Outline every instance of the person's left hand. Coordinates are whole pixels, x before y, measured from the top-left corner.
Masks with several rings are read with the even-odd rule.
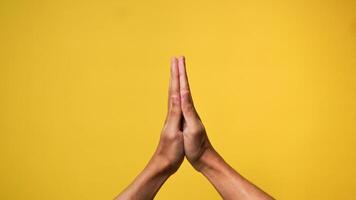
[[[160,140],[155,152],[143,171],[139,174],[131,184],[116,197],[116,200],[120,200],[135,199],[140,200],[149,199],[153,199],[161,186],[168,178],[171,175],[178,170],[184,159],[184,146],[182,128],[182,124],[183,116],[181,108],[178,63],[177,59],[174,56],[171,60],[171,65],[170,70],[171,74],[170,79],[168,99],[168,110],[163,129],[161,133]]]

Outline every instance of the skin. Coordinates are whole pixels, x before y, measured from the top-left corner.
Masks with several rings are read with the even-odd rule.
[[[213,147],[208,137],[204,126],[194,106],[187,75],[184,55],[177,58],[173,57],[171,60],[169,92],[168,97],[168,110],[166,118],[161,134],[159,143],[156,150],[151,159],[141,173],[135,179],[115,200],[138,199],[153,199],[156,194],[165,181],[178,170],[185,157],[195,169],[206,177],[219,193],[223,199],[232,200],[244,199],[253,200],[269,200],[273,198],[238,173],[221,157]]]

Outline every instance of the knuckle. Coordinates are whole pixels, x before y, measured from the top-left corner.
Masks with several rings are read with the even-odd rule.
[[[169,114],[169,115],[174,116],[179,114],[179,111],[176,106],[174,106],[170,109]]]
[[[190,95],[190,91],[187,89],[183,89],[180,91],[180,95],[183,97],[181,98],[188,98]]]
[[[179,115],[179,114],[181,111],[180,103],[180,99],[179,96],[173,95],[169,97],[171,98],[170,103],[169,114],[172,115]]]
[[[184,90],[182,91],[181,92],[181,97],[182,105],[182,109],[187,112],[195,110],[194,109],[194,108],[191,98],[189,90]]]
[[[176,107],[179,106],[180,102],[180,98],[178,94],[177,94],[174,93],[170,95],[170,100],[172,107]]]

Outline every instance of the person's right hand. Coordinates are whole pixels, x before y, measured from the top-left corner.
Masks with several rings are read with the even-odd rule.
[[[206,133],[205,128],[194,106],[193,100],[191,94],[187,76],[185,64],[185,57],[182,56],[178,58],[179,79],[180,85],[180,90],[181,106],[183,114],[183,128],[184,144],[184,148],[187,160],[190,162],[195,169],[200,170],[201,166],[201,159],[203,155],[206,151],[213,150],[212,146],[208,138]]]
[[[180,88],[181,108],[183,114],[182,129],[184,140],[184,150],[187,159],[197,171],[201,172],[214,186],[222,197],[223,199],[230,200],[244,199],[253,200],[272,200],[273,198],[243,177],[237,172],[215,151],[210,142],[206,133],[205,128],[195,108],[191,94],[186,71],[185,59],[182,55],[178,60],[178,64]]]

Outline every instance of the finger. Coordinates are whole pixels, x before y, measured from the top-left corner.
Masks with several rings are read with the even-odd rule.
[[[177,61],[178,60],[174,57],[171,58],[170,77],[170,82],[168,100],[168,111],[166,121],[166,123],[174,128],[179,128],[181,116],[182,115],[181,110],[179,88],[180,87],[179,82],[179,74]]]
[[[198,115],[194,107],[194,105],[190,90],[187,74],[186,70],[185,59],[185,58],[186,57],[182,56],[178,58],[179,80],[180,86],[180,90],[181,106],[184,118],[186,119],[188,123],[196,120],[199,119]]]

